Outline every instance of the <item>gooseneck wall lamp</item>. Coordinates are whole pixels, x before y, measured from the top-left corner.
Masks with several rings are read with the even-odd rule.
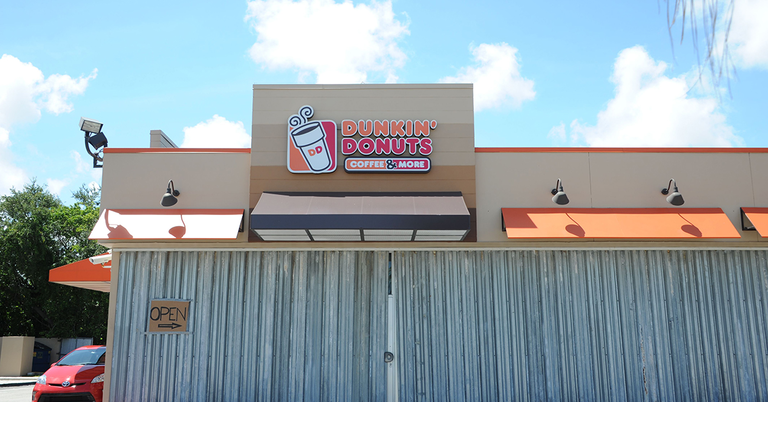
[[[565,205],[569,203],[569,199],[563,190],[562,180],[558,178],[556,185],[556,188],[551,190],[553,196],[552,200],[555,204],[560,205]]]
[[[166,193],[162,196],[161,204],[162,206],[169,207],[175,205],[178,201],[177,197],[181,194],[179,191],[175,189],[174,185],[172,180],[169,180]]]
[[[103,148],[107,148],[108,141],[105,135],[101,131],[103,124],[94,120],[81,117],[79,124],[81,131],[85,131],[85,146],[87,153],[93,157],[93,168],[103,168]]]
[[[674,179],[670,179],[668,187],[661,190],[662,195],[668,195],[666,199],[668,203],[675,206],[679,206],[684,204],[684,200],[681,193],[679,193],[678,188]],[[674,188],[671,190],[672,186]]]

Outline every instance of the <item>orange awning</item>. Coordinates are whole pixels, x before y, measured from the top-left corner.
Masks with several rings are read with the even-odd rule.
[[[101,215],[89,237],[93,240],[167,240],[184,239],[207,240],[234,240],[242,229],[244,209],[140,209],[118,210],[108,209],[103,211]]]
[[[742,208],[743,215],[747,217],[753,228],[745,227],[746,230],[757,230],[761,237],[768,237],[768,208]]]
[[[111,276],[111,271],[109,267],[98,264],[92,264],[87,258],[76,262],[49,270],[49,281],[60,284],[105,292],[109,292]]]
[[[509,239],[566,239],[581,238],[604,239],[698,239],[741,238],[739,233],[722,210],[718,208],[690,209],[660,208],[630,209],[591,209],[531,208],[502,208],[502,225]]]

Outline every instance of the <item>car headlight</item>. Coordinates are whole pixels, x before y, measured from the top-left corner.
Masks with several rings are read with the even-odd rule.
[[[37,379],[37,384],[40,384],[45,385],[46,383],[46,375],[44,374]]]
[[[104,375],[103,373],[97,376],[92,379],[91,383],[99,383],[104,381]]]

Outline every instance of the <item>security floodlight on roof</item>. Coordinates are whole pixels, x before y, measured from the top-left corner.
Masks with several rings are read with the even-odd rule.
[[[103,156],[103,148],[107,148],[108,141],[105,135],[101,131],[103,124],[95,120],[81,117],[79,124],[80,129],[85,132],[85,146],[87,153],[93,157],[93,168],[102,168]]]
[[[101,149],[102,147],[106,147],[108,143],[108,141],[106,137],[103,133],[100,132],[88,138],[88,143],[90,144],[97,150]]]
[[[81,117],[79,122],[80,130],[86,132],[93,133],[95,134],[101,132],[101,128],[103,127],[103,124],[95,120],[85,118]]]

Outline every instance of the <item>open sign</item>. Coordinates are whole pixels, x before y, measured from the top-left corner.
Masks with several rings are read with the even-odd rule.
[[[190,301],[174,300],[152,300],[150,305],[149,314],[149,332],[187,332],[187,326],[190,306]]]

